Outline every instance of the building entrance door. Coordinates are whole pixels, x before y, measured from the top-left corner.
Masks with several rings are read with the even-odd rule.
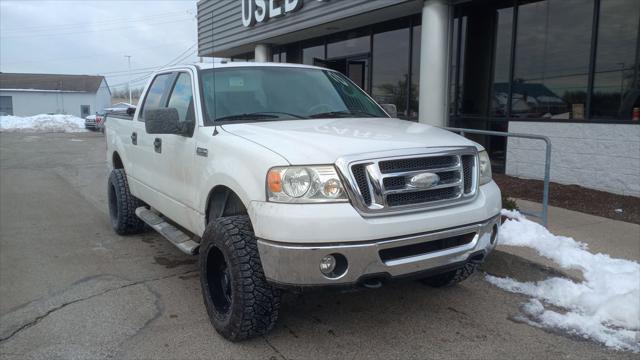
[[[338,71],[348,77],[357,85],[365,91],[370,92],[369,85],[370,54],[360,55],[326,60],[314,59],[314,65],[323,67]]]

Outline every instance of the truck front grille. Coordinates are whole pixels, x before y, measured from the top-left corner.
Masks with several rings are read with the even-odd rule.
[[[475,148],[449,148],[445,150],[435,149],[432,153],[367,160],[359,160],[350,162],[346,167],[349,177],[355,204],[363,213],[378,213],[430,208],[451,205],[469,200],[475,196],[477,185],[477,152]]]

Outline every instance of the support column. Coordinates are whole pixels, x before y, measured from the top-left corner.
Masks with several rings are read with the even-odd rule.
[[[256,62],[272,62],[271,46],[267,44],[257,44],[255,47],[255,53],[254,57]]]
[[[422,15],[421,39],[420,66],[419,122],[431,125],[443,127],[448,125],[449,65],[449,47],[450,25],[453,14],[453,8],[447,0],[424,0]]]

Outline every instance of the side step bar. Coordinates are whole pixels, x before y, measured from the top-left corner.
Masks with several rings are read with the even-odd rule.
[[[145,207],[138,207],[135,212],[138,217],[168,240],[183,252],[189,255],[196,255],[200,244],[192,240],[192,238],[176,227],[163,219],[160,215]]]

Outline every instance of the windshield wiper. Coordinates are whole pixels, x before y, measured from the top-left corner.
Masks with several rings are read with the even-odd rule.
[[[279,119],[284,115],[299,119],[306,119],[306,117],[299,115],[283,112],[255,112],[253,113],[249,113],[230,115],[222,117],[216,119],[216,121],[235,120],[264,120]]]
[[[267,111],[269,112],[260,112],[252,113],[252,115],[260,115],[264,114],[271,115],[271,114],[276,115],[280,114],[290,116],[299,119],[308,119],[308,117],[301,115],[285,112],[273,112]]]
[[[217,121],[234,120],[242,120],[246,119],[246,120],[269,119],[276,119],[280,117],[276,115],[275,115],[256,113],[247,113],[243,114],[237,114],[225,116],[218,118],[214,119]]]
[[[341,111],[327,112],[314,114],[309,116],[311,118],[334,117],[350,117],[353,115],[366,115],[370,117],[381,117],[381,116],[374,114],[361,110],[352,110],[350,111]]]
[[[309,115],[309,118],[314,118],[333,117],[349,117],[354,114],[348,111],[333,111],[331,112],[326,112]]]

